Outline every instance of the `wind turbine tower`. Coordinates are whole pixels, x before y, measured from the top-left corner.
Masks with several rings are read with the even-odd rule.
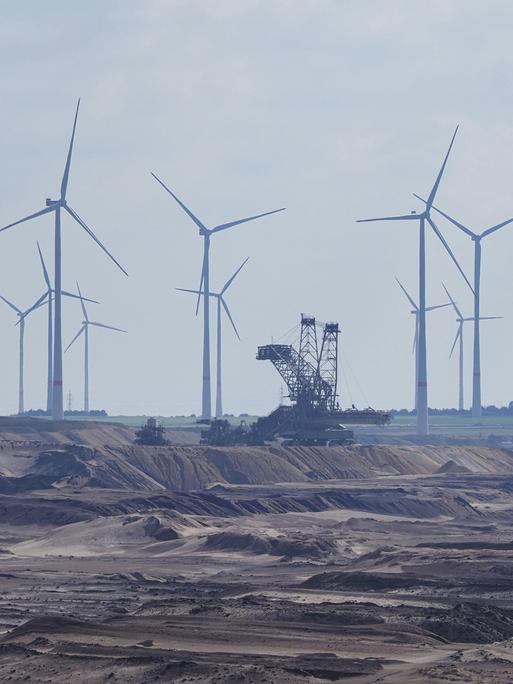
[[[414,400],[415,411],[418,409],[418,349],[419,327],[419,315],[420,313],[419,308],[413,299],[400,281],[396,278],[396,280],[399,286],[405,295],[412,308],[411,313],[415,318],[415,328],[413,344],[413,352],[415,360],[415,377]],[[444,304],[426,307],[426,313],[431,311],[450,306],[450,302]]]
[[[474,321],[474,317],[464,317],[461,311],[447,289],[444,284],[444,288],[448,296],[457,316],[456,321],[458,325],[456,335],[448,357],[451,357],[456,345],[459,340],[459,355],[458,400],[458,406],[460,411],[464,410],[464,322]],[[480,320],[494,320],[502,318],[498,316],[489,316],[485,317],[480,317]]]

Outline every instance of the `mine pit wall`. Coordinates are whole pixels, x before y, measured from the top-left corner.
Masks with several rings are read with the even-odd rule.
[[[89,487],[138,491],[154,491],[162,490],[189,491],[205,489],[216,483],[236,485],[259,485],[283,483],[320,483],[332,480],[354,480],[407,475],[428,476],[513,474],[513,454],[505,449],[468,446],[353,445],[345,447],[284,447],[278,446],[246,447],[171,446],[153,447],[132,445],[95,447],[71,444],[48,448],[5,449],[0,451],[0,493],[6,494],[48,488],[80,488]]]

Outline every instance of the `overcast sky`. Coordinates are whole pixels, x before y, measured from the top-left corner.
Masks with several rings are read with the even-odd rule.
[[[90,318],[129,330],[128,336],[98,329],[91,331],[91,405],[116,414],[187,414],[201,411],[201,317],[195,318],[193,299],[173,288],[198,286],[202,243],[192,222],[150,176],[150,170],[160,175],[203,221],[211,225],[286,205],[286,212],[215,235],[212,240],[212,287],[218,289],[247,255],[251,259],[226,296],[243,341],[225,326],[224,393],[226,411],[265,413],[278,404],[281,382],[271,364],[254,360],[257,346],[278,338],[298,322],[301,311],[341,323],[341,403],[384,408],[413,405],[412,315],[393,277],[398,276],[417,298],[418,230],[414,224],[355,224],[357,218],[419,209],[411,193],[428,194],[456,124],[461,125],[438,197],[438,205],[477,231],[513,215],[512,4],[506,0],[432,0],[422,3],[409,0],[113,0],[28,0],[18,3],[0,2],[0,172],[2,225],[41,208],[46,197],[57,197],[77,98],[83,98],[67,198],[131,274],[125,278],[78,226],[63,218],[64,287],[72,289],[77,278],[85,295],[102,301],[90,309]],[[513,225],[483,241],[482,313],[505,317],[482,325],[483,403],[503,404],[513,400],[511,349],[513,338]],[[0,234],[0,292],[24,309],[44,290],[35,246],[38,238],[52,268],[52,217],[44,217]],[[429,404],[453,407],[457,402],[457,357],[447,358],[456,329],[453,311],[446,309],[429,315],[428,338]],[[471,315],[472,295],[432,233],[428,234],[428,305],[445,302],[442,279],[467,315]],[[46,318],[40,310],[26,324],[26,404],[33,409],[45,405]],[[17,331],[13,311],[0,306],[2,354],[0,412],[14,412],[17,406]],[[78,342],[65,356],[64,389],[72,392],[74,409],[82,407],[82,342]],[[469,275],[472,271],[472,242],[450,225],[439,223]],[[65,302],[64,344],[79,330],[82,317],[78,306]],[[466,329],[466,405],[470,403],[471,326]]]

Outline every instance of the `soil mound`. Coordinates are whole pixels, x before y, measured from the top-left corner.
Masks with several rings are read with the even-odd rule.
[[[58,632],[64,632],[76,630],[78,628],[82,629],[89,625],[84,621],[70,617],[62,616],[43,616],[30,619],[19,626],[14,628],[3,637],[1,641],[6,641],[11,639],[15,639],[25,635]]]
[[[120,489],[151,490],[163,489],[163,486],[148,476],[145,472],[133,467],[118,456],[112,456],[108,447],[99,450],[91,447],[74,445],[67,445],[63,449],[44,451],[40,453],[32,468],[32,474],[43,477],[46,482],[50,477],[54,478],[53,486],[59,487],[66,486],[79,487],[83,486]]]
[[[0,417],[0,449],[19,448],[24,446],[53,446],[69,444],[82,444],[94,447],[105,445],[124,445],[132,443],[134,436],[134,430],[120,423],[111,423],[98,421],[76,420],[55,421],[50,419],[25,416],[19,417]]]
[[[465,604],[459,604],[449,610],[441,611],[437,614],[422,621],[419,626],[428,631],[450,642],[473,643],[478,643],[482,644],[503,641],[509,639],[513,636],[513,611],[485,605]]]
[[[266,554],[291,558],[295,557],[316,558],[322,558],[334,552],[336,548],[335,543],[327,540],[319,540],[279,537],[281,538],[269,538],[249,533],[222,532],[209,535],[203,546],[203,550],[233,552],[248,552],[257,555]]]
[[[355,479],[391,475],[408,475],[480,473],[484,476],[513,473],[513,456],[506,450],[475,447],[382,446],[316,447],[278,447],[272,446],[215,448],[203,446],[177,446],[151,447],[134,445],[114,446],[92,446],[73,444],[66,444],[53,448],[41,449],[30,458],[17,458],[0,449],[0,470],[5,476],[0,478],[0,492],[12,492],[71,486],[76,488],[89,487],[147,491],[170,489],[177,491],[188,491],[206,488],[214,483],[255,485],[260,484],[321,482],[332,479]],[[14,462],[23,460],[23,468]]]
[[[114,516],[125,516],[150,514],[208,516],[225,518],[260,514],[307,513],[346,509],[384,515],[421,519],[431,519],[445,516],[459,520],[481,519],[483,515],[462,497],[433,488],[420,492],[416,488],[390,487],[377,487],[372,491],[342,487],[337,489],[325,489],[287,494],[280,493],[251,497],[240,497],[228,491],[219,496],[210,492],[169,492],[153,494],[122,494],[112,490],[74,490],[72,495],[57,492],[50,496],[19,494],[15,497],[0,494],[0,518],[3,522],[18,525],[64,525]]]
[[[192,526],[184,517],[173,515],[169,516],[162,514],[99,517],[101,518],[68,524],[56,528],[39,538],[18,543],[12,546],[16,553],[29,556],[92,556],[106,554],[123,554],[128,551],[140,548],[142,552],[154,542],[172,541],[179,538],[180,531]]]
[[[456,464],[453,460],[449,460],[439,468],[435,471],[435,474],[466,474],[471,473],[471,470],[467,467],[461,464]]]
[[[387,475],[410,475],[434,474],[445,464],[451,461],[455,464],[452,468],[464,468],[467,472],[484,473],[513,473],[513,456],[505,450],[476,447],[386,446],[370,446],[355,445],[346,447],[287,447],[277,446],[212,448],[204,446],[155,448],[139,447],[112,451],[165,487],[184,490],[201,488],[213,482],[237,484],[262,484],[282,482],[312,482],[333,479],[356,479]]]
[[[15,494],[28,491],[51,488],[55,482],[55,476],[41,476],[33,474],[18,477],[10,477],[0,476],[0,493],[5,494]]]
[[[379,592],[392,590],[418,588],[419,586],[434,585],[437,583],[433,580],[425,580],[413,575],[357,572],[328,572],[315,575],[303,582],[301,586],[310,589],[365,591],[375,591]]]

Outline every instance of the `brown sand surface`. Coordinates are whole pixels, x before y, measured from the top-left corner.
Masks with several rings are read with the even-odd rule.
[[[3,486],[0,490],[0,682],[114,682],[140,684],[151,682],[228,683],[244,682],[405,684],[458,682],[507,684],[513,683],[513,459],[508,451],[475,447],[352,447],[347,449],[166,447],[96,446],[84,443],[58,447],[5,447],[0,453]]]
[[[87,446],[99,448],[105,445],[114,446],[121,446],[133,443],[136,429],[118,422],[67,419],[63,421],[55,421],[50,419],[25,416],[14,416],[10,417],[0,416],[0,453],[13,447],[17,449],[32,448],[40,446],[61,446],[73,444],[82,444]],[[166,438],[175,445],[195,444],[199,442],[199,430],[193,429],[166,428],[165,433]]]
[[[494,475],[499,474],[513,474],[513,453],[505,449],[470,446],[355,445],[344,447],[284,447],[279,445],[258,447],[215,447],[173,444],[161,447],[138,446],[133,444],[133,430],[119,424],[93,423],[66,421],[56,426],[64,426],[61,433],[52,421],[21,418],[18,439],[14,431],[15,420],[0,419],[0,494],[60,487],[90,487],[153,492],[157,490],[192,491],[218,485],[257,485],[283,483],[317,483],[335,480],[359,480],[380,477],[434,475],[446,477],[468,474]]]

